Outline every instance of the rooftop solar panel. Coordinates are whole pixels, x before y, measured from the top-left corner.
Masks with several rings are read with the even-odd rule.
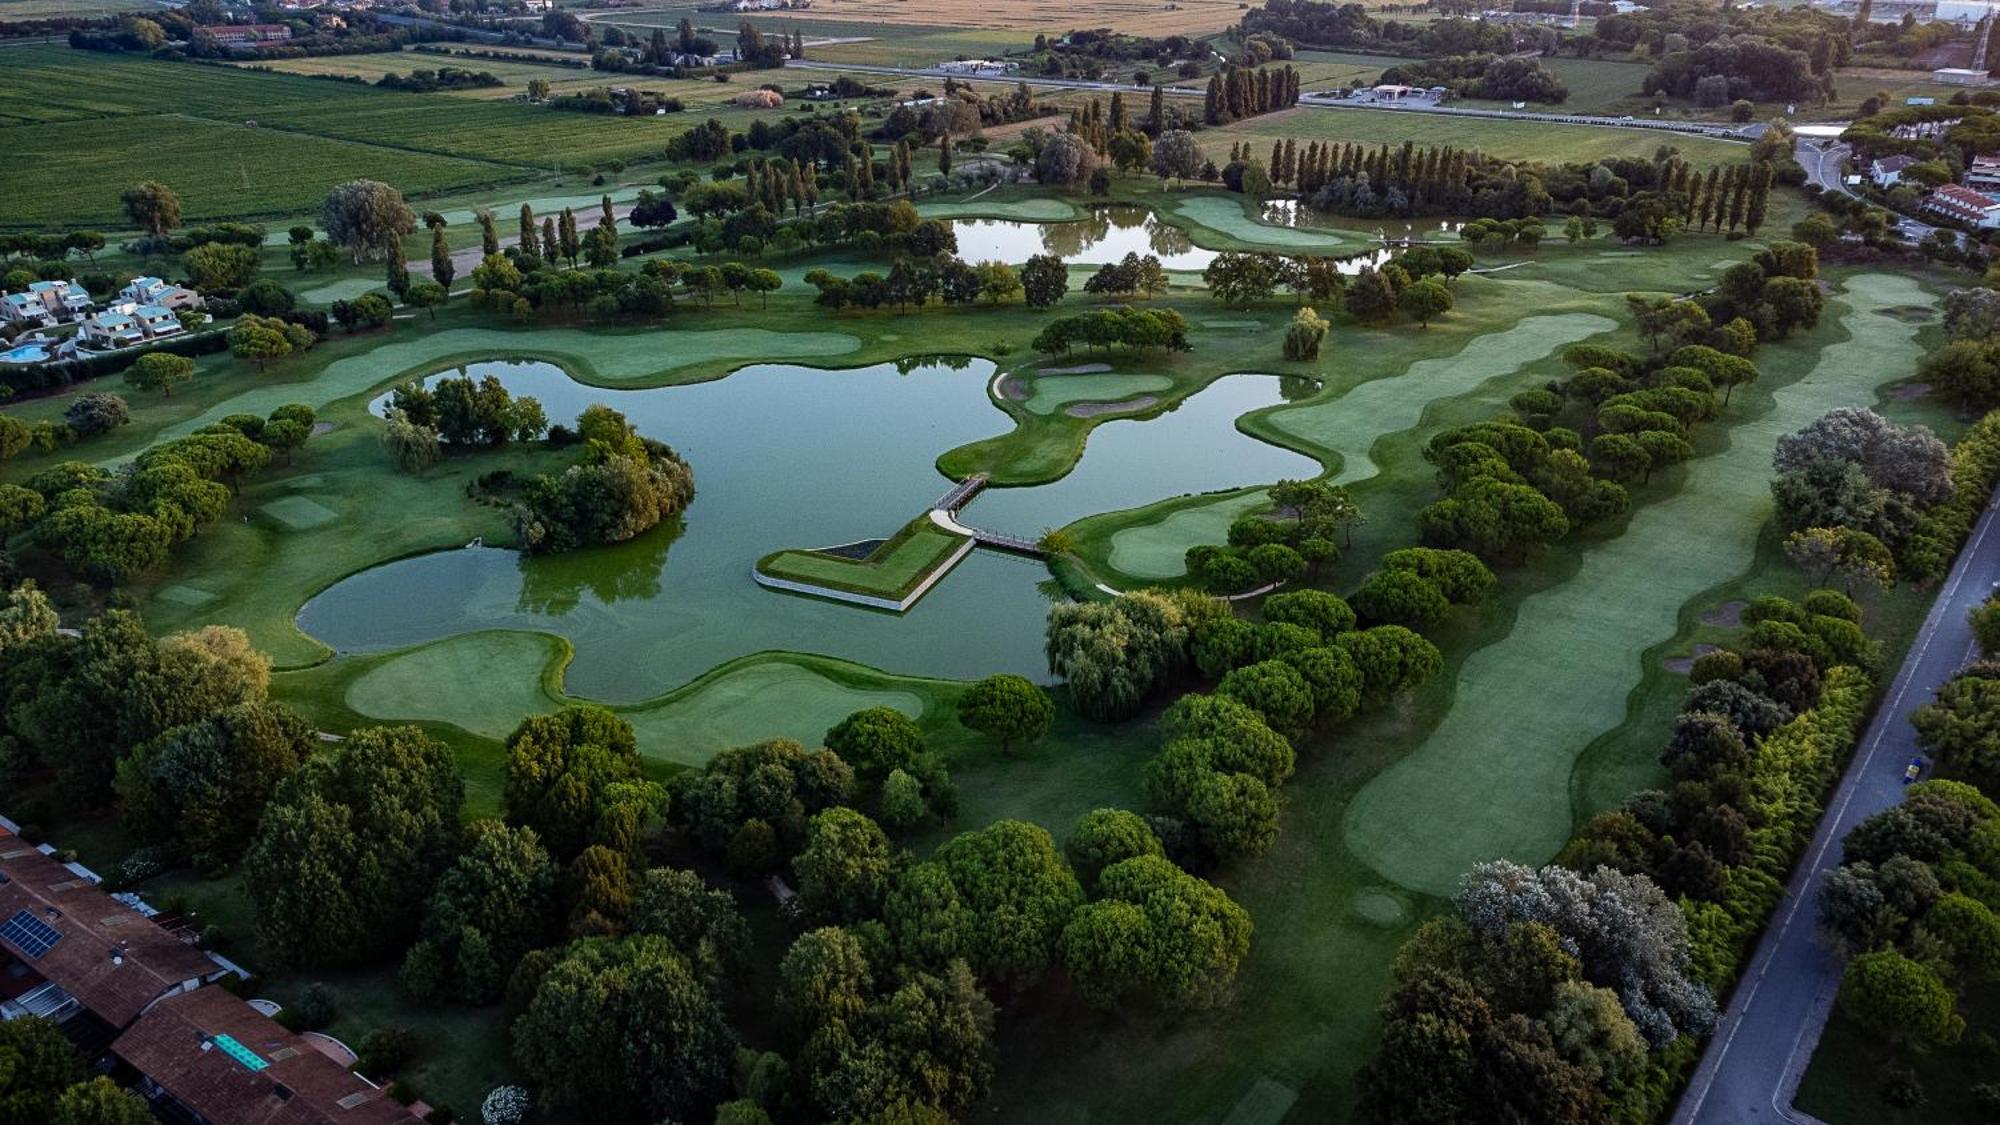
[[[61,933],[37,917],[30,910],[22,909],[0,925],[0,937],[16,948],[29,960],[38,959],[61,939]]]

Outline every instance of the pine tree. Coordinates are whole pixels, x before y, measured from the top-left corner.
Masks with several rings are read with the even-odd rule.
[[[531,207],[525,203],[519,209],[519,246],[524,253],[534,253],[537,245],[536,238],[537,224]]]
[[[859,201],[861,185],[859,165],[854,153],[850,150],[845,157],[844,167],[846,188],[845,193],[850,201]]]
[[[664,27],[656,27],[652,32],[647,52],[647,61],[653,65],[660,66],[668,65],[668,58],[669,54]]]
[[[1705,229],[1715,224],[1721,212],[1720,203],[1720,167],[1712,166],[1706,178],[1697,229]]]
[[[1163,88],[1155,84],[1151,91],[1147,128],[1147,132],[1156,139],[1164,129],[1165,116]]]
[[[437,284],[448,290],[455,276],[455,266],[443,226],[433,228],[431,251],[432,277]],[[486,224],[490,229],[490,215]]]
[[[553,218],[544,217],[541,226],[541,234],[542,258],[552,267],[560,262],[560,245],[558,241],[556,223]]]
[[[564,208],[561,214],[558,229],[559,244],[564,258],[568,260],[573,270],[581,249],[581,244],[572,209]]]
[[[601,196],[601,208],[602,214],[601,225],[608,227],[615,233],[617,228],[617,222],[612,202],[608,193]]]
[[[482,256],[490,256],[501,251],[493,214],[482,207],[476,214],[481,231]]]
[[[941,135],[939,143],[938,168],[940,173],[948,177],[951,173],[953,160],[952,149],[952,140],[951,135],[947,132]]]
[[[1220,75],[1212,75],[1206,87],[1204,110],[1204,121],[1211,126],[1223,124],[1222,110],[1223,110],[1221,91],[1222,87]]]
[[[1126,111],[1121,91],[1114,91],[1111,98],[1109,120],[1109,129],[1114,134],[1125,130],[1127,125]]]

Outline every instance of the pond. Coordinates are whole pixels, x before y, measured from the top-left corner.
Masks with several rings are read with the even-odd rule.
[[[1133,206],[1096,207],[1087,219],[1065,222],[1033,222],[975,219],[951,220],[958,243],[957,256],[968,262],[995,260],[1018,264],[1036,255],[1053,254],[1071,265],[1096,265],[1118,262],[1129,253],[1156,256],[1168,270],[1203,271],[1219,254],[1195,245],[1184,230],[1159,220],[1150,209]],[[1276,200],[1267,202],[1262,222],[1275,228],[1309,228],[1312,223],[1298,212],[1296,201]],[[1337,267],[1340,272],[1352,275],[1365,266],[1378,266],[1392,256],[1391,250],[1379,247],[1340,258]],[[1271,247],[1272,253],[1332,253],[1333,247],[1305,251]]]
[[[938,454],[1011,424],[986,396],[995,367],[986,360],[929,360],[837,371],[774,363],[748,367],[719,382],[624,392],[583,387],[551,363],[499,361],[471,364],[464,373],[499,377],[513,393],[538,397],[552,419],[567,420],[595,401],[622,410],[641,432],[672,444],[694,467],[698,494],[678,524],[616,547],[555,556],[527,556],[489,547],[447,551],[388,563],[341,581],[308,602],[299,613],[300,628],[340,651],[381,651],[484,628],[534,629],[562,635],[575,646],[566,686],[575,694],[614,703],[655,697],[735,657],[773,648],[817,652],[903,673],[969,678],[1004,670],[1047,679],[1041,647],[1048,575],[1039,562],[976,551],[910,611],[900,616],[768,591],[751,581],[752,564],[773,549],[832,545],[887,535],[925,510],[952,485],[933,466]],[[1072,473],[1044,487],[990,490],[964,510],[968,523],[1031,536],[1092,513],[1133,507],[1185,492],[1235,487],[1318,472],[1312,460],[1240,434],[1235,418],[1283,399],[1275,376],[1228,375],[1155,420],[1109,420],[1096,428]]]

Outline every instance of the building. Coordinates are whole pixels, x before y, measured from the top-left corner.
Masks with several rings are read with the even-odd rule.
[[[1947,85],[1982,87],[1999,84],[1984,71],[1965,68],[1941,68],[1933,71],[1934,81]]]
[[[1895,185],[1900,182],[1902,173],[1917,162],[1912,156],[1899,154],[1890,157],[1874,160],[1870,166],[1869,175],[1872,182],[1878,187],[1887,188]]]
[[[1962,180],[1965,186],[1978,190],[1993,188],[2000,188],[2000,155],[1979,155],[1974,157]]]
[[[122,301],[84,320],[81,329],[84,340],[99,351],[127,347],[153,339],[180,334],[185,330],[172,310],[159,305]]]
[[[142,305],[157,305],[176,312],[186,309],[202,307],[204,299],[196,292],[155,277],[143,276],[133,279],[118,295],[118,302]]]
[[[297,1035],[223,988],[203,988],[163,999],[138,1018],[111,1046],[111,1051],[143,1076],[137,1087],[164,1120],[243,1125],[411,1125],[423,1119],[342,1062],[352,1054],[335,1040]]]
[[[35,327],[45,328],[72,321],[88,312],[93,303],[89,295],[79,284],[66,280],[32,281],[23,292],[0,295],[0,319],[26,321]]]
[[[1955,23],[1968,26],[1976,24],[1993,14],[2000,5],[1992,0],[1938,0],[1933,17],[1935,21]]]
[[[105,893],[89,870],[57,861],[51,854],[0,827],[0,1019],[39,1015],[62,1022],[95,1018],[114,1032],[128,1027],[160,999],[194,990],[229,973],[228,967],[200,951],[189,938],[173,933],[130,905]]]
[[[1984,229],[2000,228],[2000,202],[1980,192],[1955,184],[1946,184],[1936,189],[1923,203],[1923,209],[1937,215],[1969,224]]]
[[[286,24],[247,24],[243,25],[217,25],[200,29],[219,43],[225,45],[244,45],[289,40],[292,36],[292,29]]]

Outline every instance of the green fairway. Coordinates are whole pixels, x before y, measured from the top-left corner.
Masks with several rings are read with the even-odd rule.
[[[1617,328],[1615,320],[1588,312],[1530,317],[1503,331],[1474,336],[1457,354],[1414,362],[1402,375],[1367,382],[1342,396],[1274,413],[1269,420],[1274,427],[1339,455],[1340,467],[1334,478],[1337,483],[1351,484],[1374,476],[1380,469],[1367,453],[1377,438],[1415,426],[1430,402],[1471,392],[1490,379],[1513,373],[1529,362],[1546,357],[1562,347]]]
[[[1870,273],[1852,278],[1830,306],[1850,338],[1823,349],[1805,377],[1775,392],[1772,409],[1731,429],[1728,448],[1693,462],[1677,495],[1637,510],[1622,535],[1592,547],[1570,579],[1522,601],[1512,632],[1464,660],[1449,711],[1421,745],[1363,787],[1344,820],[1347,843],[1385,877],[1415,890],[1444,895],[1473,863],[1500,856],[1540,863],[1559,848],[1572,826],[1567,780],[1576,756],[1594,736],[1620,723],[1645,650],[1678,628],[1678,613],[1690,597],[1747,569],[1769,509],[1769,458],[1776,439],[1834,407],[1872,399],[1874,386],[1904,377],[1918,356],[1916,326],[1877,315],[1877,309],[1929,303],[1931,296],[1909,278]]]
[[[1075,220],[1084,216],[1082,209],[1067,201],[1047,198],[1007,199],[972,198],[955,202],[927,202],[918,206],[919,214],[925,218],[984,218],[1050,222]]]
[[[1130,373],[1086,373],[1066,375],[1042,374],[1032,377],[1032,394],[1023,404],[1027,410],[1040,415],[1052,414],[1073,403],[1112,403],[1168,389],[1174,383],[1168,376]]]
[[[457,328],[419,336],[402,336],[368,351],[332,361],[315,379],[303,385],[281,384],[252,388],[162,432],[161,438],[178,437],[234,413],[266,414],[285,403],[303,402],[316,408],[373,389],[398,374],[413,375],[459,360],[546,356],[566,366],[579,381],[610,386],[639,386],[671,381],[662,377],[690,366],[721,360],[836,358],[860,347],[857,338],[826,332],[787,333],[753,329],[608,333],[559,328],[528,332],[483,328]]]
[[[1663,143],[1678,148],[1685,159],[1697,165],[1739,162],[1748,159],[1748,144],[1690,135],[1663,135],[1649,130],[1599,126],[1581,126],[1372,109],[1300,107],[1246,119],[1197,134],[1208,156],[1221,162],[1232,143],[1251,139],[1254,152],[1263,155],[1273,138],[1291,137],[1302,143],[1312,140],[1398,146],[1407,141],[1421,147],[1437,145],[1476,150],[1507,159],[1547,161],[1594,161],[1617,156],[1649,159]]]
[[[1196,224],[1214,229],[1258,248],[1284,252],[1325,254],[1337,251],[1358,249],[1369,242],[1360,232],[1328,229],[1303,229],[1275,226],[1255,220],[1247,213],[1243,199],[1215,195],[1204,195],[1179,203],[1173,213]]]
[[[651,757],[689,765],[703,764],[719,750],[773,738],[791,738],[809,746],[820,745],[827,730],[854,711],[877,706],[892,707],[915,718],[923,718],[928,705],[925,692],[889,686],[899,681],[874,673],[865,673],[875,684],[832,678],[813,658],[789,658],[776,653],[769,658],[748,658],[678,691],[659,703],[620,711],[638,731],[642,752]]]
[[[1186,573],[1185,558],[1188,547],[1200,543],[1222,543],[1230,525],[1236,518],[1268,502],[1265,492],[1261,489],[1195,506],[1179,508],[1162,519],[1125,528],[1110,536],[1110,562],[1122,574],[1151,579],[1170,579]]]
[[[344,703],[354,711],[371,719],[388,721],[418,719],[449,723],[484,738],[503,740],[524,717],[552,710],[563,702],[544,689],[545,671],[559,666],[568,649],[560,639],[544,634],[516,632],[485,632],[459,636],[400,653],[374,665],[347,686]]]

